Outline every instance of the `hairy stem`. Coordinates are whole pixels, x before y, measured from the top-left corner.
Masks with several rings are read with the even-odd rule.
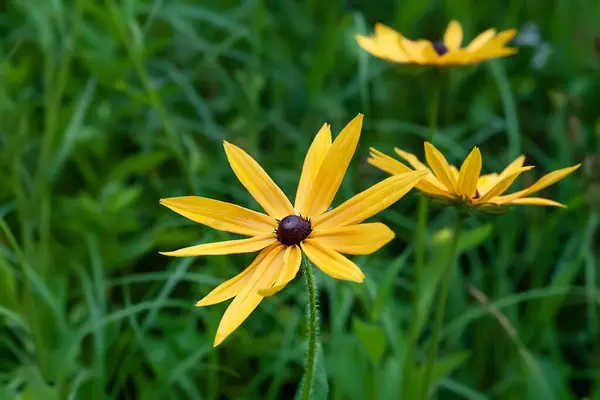
[[[310,396],[315,364],[317,346],[318,324],[318,310],[316,294],[316,287],[312,269],[312,265],[305,255],[303,258],[303,269],[308,295],[308,316],[307,320],[308,338],[308,347],[307,354],[304,377],[304,383],[302,397],[303,400],[308,400]]]

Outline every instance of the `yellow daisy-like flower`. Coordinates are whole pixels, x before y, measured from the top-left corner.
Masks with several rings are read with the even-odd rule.
[[[521,155],[510,164],[500,173],[493,173],[485,175],[480,175],[482,167],[482,157],[479,149],[475,147],[465,160],[459,170],[454,166],[449,164],[443,154],[431,144],[426,141],[425,146],[425,155],[429,168],[419,161],[416,156],[395,147],[395,152],[410,165],[412,169],[401,162],[377,150],[372,148],[368,162],[378,168],[391,174],[404,174],[409,171],[416,170],[427,171],[428,175],[416,185],[417,189],[428,195],[448,201],[476,207],[481,211],[501,211],[504,206],[514,204],[567,207],[565,205],[549,199],[529,196],[559,181],[578,168],[581,164],[555,171],[544,176],[528,188],[511,194],[503,195],[509,188],[521,173],[531,170],[534,166],[524,166],[525,157]]]
[[[465,47],[461,47],[463,40],[463,32],[461,24],[456,21],[451,21],[447,28],[442,41],[417,40],[413,41],[408,39],[398,32],[380,23],[375,25],[375,34],[370,37],[355,35],[359,46],[374,56],[392,62],[404,64],[437,65],[459,65],[479,63],[485,60],[515,54],[518,50],[504,46],[514,37],[517,31],[515,29],[511,29],[497,33],[495,29],[489,29],[481,33]]]
[[[422,171],[412,171],[386,179],[348,200],[333,210],[327,211],[341,183],[359,140],[363,117],[360,113],[342,130],[333,143],[329,124],[324,124],[316,136],[307,153],[302,170],[294,205],[255,160],[243,150],[228,142],[224,142],[225,151],[232,169],[242,184],[267,213],[265,214],[218,200],[192,196],[162,199],[160,203],[189,219],[216,229],[248,236],[250,238],[197,245],[162,254],[170,256],[192,256],[260,252],[254,261],[241,273],[217,287],[195,305],[200,306],[210,305],[234,298],[223,316],[218,328],[214,344],[218,345],[243,322],[265,297],[272,295],[286,286],[296,275],[299,269],[303,251],[309,260],[327,274],[338,279],[361,282],[365,277],[359,267],[342,254],[370,254],[390,241],[395,234],[383,223],[360,223],[396,202],[427,174]]]

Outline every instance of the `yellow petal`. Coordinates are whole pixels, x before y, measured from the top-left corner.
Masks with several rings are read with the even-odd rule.
[[[282,245],[278,243],[274,243],[261,251],[252,263],[244,271],[232,278],[219,285],[201,300],[196,303],[196,307],[206,306],[216,304],[229,299],[235,296],[249,283],[256,268],[265,258],[269,254],[277,247]]]
[[[413,170],[397,160],[385,154],[374,148],[370,148],[370,156],[371,156],[368,160],[369,163],[384,171],[394,175],[409,172]]]
[[[495,173],[492,173],[480,176],[478,180],[477,187],[478,197],[481,197],[487,193],[498,181],[499,174]]]
[[[384,51],[379,48],[377,39],[373,37],[369,37],[360,35],[356,35],[355,38],[358,44],[361,48],[369,53],[374,56],[380,58],[387,59],[387,55]]]
[[[192,196],[161,199],[160,203],[177,213],[193,221],[206,225],[215,229],[251,236],[262,235],[273,231],[276,226],[276,221],[266,215],[233,204],[207,198]]]
[[[305,239],[301,244],[302,249],[311,262],[324,272],[334,278],[339,279],[357,282],[362,282],[365,276],[357,265],[336,251],[320,245],[316,239]]]
[[[262,249],[272,244],[277,241],[275,234],[271,232],[271,234],[253,237],[245,239],[224,241],[220,242],[209,243],[183,248],[175,251],[167,252],[161,252],[159,253],[168,256],[181,257],[207,255],[217,255],[234,254],[254,252]]]
[[[393,175],[402,174],[402,173],[411,172],[412,170],[396,160],[374,149],[371,149],[371,157],[367,159],[368,163]],[[436,196],[452,197],[442,185],[437,180],[429,170],[427,170],[428,173],[415,187],[425,193]]]
[[[460,169],[457,188],[458,194],[470,198],[474,197],[476,193],[478,178],[479,178],[482,166],[482,159],[480,151],[477,146],[474,148],[464,161]]]
[[[530,195],[543,189],[557,182],[565,177],[580,167],[581,164],[577,164],[577,165],[570,167],[558,170],[545,175],[530,187],[515,193],[497,198],[495,201],[499,201],[503,204],[508,202],[512,202],[516,199],[524,197]]]
[[[485,47],[478,52],[477,56],[481,58],[490,58],[495,57],[494,54],[502,54],[505,50],[509,50],[511,54],[517,51],[517,49],[510,48],[506,48],[505,45],[516,35],[517,31],[514,29],[510,29],[499,33],[489,40]]]
[[[320,167],[331,146],[331,132],[329,124],[324,124],[315,137],[309,149],[305,158],[295,200],[295,210],[302,215],[306,215],[305,202]]]
[[[283,256],[283,262],[281,270],[273,285],[273,286],[265,288],[259,291],[259,294],[265,297],[273,295],[285,287],[290,281],[294,279],[298,272],[301,264],[302,254],[299,246],[296,245],[287,247]]]
[[[311,233],[309,239],[313,239],[318,242],[321,246],[326,247],[344,254],[370,254],[376,251],[393,239],[395,235],[387,226],[381,223],[368,223],[335,228],[316,230]]]
[[[495,58],[499,58],[508,56],[513,55],[518,53],[518,49],[510,48],[504,48],[494,51],[489,51],[488,49],[484,49],[474,54],[473,59],[477,61],[482,61]]]
[[[464,49],[456,49],[448,52],[442,56],[440,60],[442,64],[449,64],[456,65],[467,64],[471,62],[472,58],[471,53]]]
[[[541,198],[530,197],[524,198],[516,199],[510,202],[510,204],[531,205],[548,206],[554,206],[563,208],[567,208],[567,206],[561,203],[552,200]]]
[[[424,41],[421,45],[421,52],[423,56],[425,64],[434,65],[442,65],[442,59],[435,49],[430,41]]]
[[[457,50],[461,45],[463,37],[463,32],[461,24],[457,21],[453,20],[449,24],[444,35],[444,43],[449,50]]]
[[[500,195],[506,191],[514,182],[519,175],[524,172],[531,170],[534,166],[528,166],[526,167],[522,167],[516,170],[516,172],[501,179],[498,179],[494,186],[492,187],[484,194],[478,199],[474,200],[474,204],[479,204],[484,203],[490,201],[495,202],[494,198]]]
[[[214,345],[216,347],[230,334],[242,324],[242,323],[258,305],[262,300],[264,296],[259,295],[258,291],[262,287],[267,285],[273,281],[275,275],[281,266],[282,258],[279,256],[284,248],[284,246],[278,246],[267,255],[256,268],[255,272],[250,280],[234,299],[229,306],[223,316],[217,329]]]
[[[330,205],[342,181],[355,150],[359,139],[362,125],[363,115],[359,114],[353,120],[349,122],[336,138],[326,155],[318,171],[313,183],[311,190],[305,200],[305,215],[312,217],[319,215],[325,211]]]
[[[422,41],[416,42],[417,41],[412,41],[402,36],[400,43],[401,48],[405,51],[410,61],[411,62],[419,64],[425,64],[427,60],[423,54],[423,48],[426,41]]]
[[[446,188],[435,176],[428,167],[424,164],[413,154],[405,151],[398,148],[394,148],[394,151],[402,158],[406,161],[416,170],[425,170],[429,172],[425,179],[419,182],[416,187],[420,190],[433,195],[440,195],[450,197]]]
[[[517,30],[515,29],[509,29],[499,33],[495,36],[493,40],[495,45],[499,46],[500,47],[505,45],[517,34]]]
[[[513,174],[523,166],[525,159],[525,155],[521,155],[518,157],[513,161],[499,174],[498,178],[501,179]]]
[[[398,32],[378,22],[375,26],[376,41],[378,49],[384,56],[388,60],[400,63],[404,63],[409,61],[409,58],[404,49],[401,45],[403,36]]]
[[[494,29],[489,29],[479,34],[467,47],[467,50],[471,52],[476,52],[480,50],[495,36],[496,30]]]
[[[282,191],[255,160],[243,150],[232,144],[224,141],[224,147],[230,164],[234,172],[242,184],[267,213],[274,218],[281,219],[288,215],[293,214],[293,207],[288,199]]]
[[[457,168],[452,164],[450,164],[449,166],[452,174],[452,176],[456,182],[458,182],[459,174],[459,172]]]
[[[456,179],[447,161],[440,151],[428,142],[425,142],[425,154],[427,162],[437,178],[450,192],[455,193],[457,192],[457,184]]]
[[[419,182],[420,182],[427,173],[426,171],[414,171],[408,173],[395,175],[384,180],[376,184],[348,200],[336,208],[320,216],[313,218],[312,223],[313,229],[321,229],[346,226],[358,224],[368,218],[374,215],[397,201],[402,197]]]
[[[413,154],[405,151],[399,148],[395,147],[394,150],[398,155],[406,161],[416,170],[429,170],[429,168],[424,164]]]

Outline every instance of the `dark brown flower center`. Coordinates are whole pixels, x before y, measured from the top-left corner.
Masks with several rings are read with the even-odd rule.
[[[308,237],[312,230],[311,224],[309,220],[296,215],[288,215],[282,219],[279,223],[276,231],[278,240],[285,245],[294,245],[298,244],[303,240]]]
[[[438,54],[438,55],[442,56],[448,52],[448,49],[443,41],[433,41],[432,44],[435,50]]]

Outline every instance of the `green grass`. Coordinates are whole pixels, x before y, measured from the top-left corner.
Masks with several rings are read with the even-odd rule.
[[[503,216],[470,218],[459,243],[460,256],[451,288],[435,377],[441,399],[600,399],[600,346],[598,272],[598,213],[600,209],[600,118],[600,60],[594,52],[600,9],[596,1],[405,1],[383,2],[119,0],[28,1],[12,0],[0,9],[0,399],[290,399],[301,380],[304,360],[306,295],[300,278],[261,305],[240,328],[215,350],[211,344],[226,303],[199,309],[192,305],[211,289],[249,264],[252,255],[175,259],[159,256],[158,251],[232,237],[190,222],[159,205],[159,197],[197,194],[260,209],[230,171],[221,143],[225,139],[243,147],[260,162],[287,194],[293,195],[306,149],[319,127],[328,120],[336,133],[360,111],[366,114],[361,142],[335,202],[339,203],[385,176],[365,162],[370,145],[389,153],[395,145],[420,154],[427,134],[427,106],[434,89],[428,71],[418,74],[386,64],[359,50],[352,35],[369,32],[378,20],[402,30],[410,37],[439,38],[451,17],[463,22],[468,40],[487,27],[524,29],[531,20],[540,31],[535,46],[522,46],[518,55],[453,73],[441,94],[440,129],[434,140],[453,163],[461,161],[475,144],[483,150],[485,171],[499,170],[521,152],[536,166],[531,178],[584,160],[584,167],[544,193],[570,206],[567,210],[520,207]],[[448,240],[442,230],[453,223],[450,211],[431,207],[422,288],[411,286],[417,197],[413,192],[378,217],[396,232],[396,239],[374,255],[353,257],[368,277],[363,285],[334,280],[317,271],[321,313],[322,356],[317,361],[326,372],[330,399],[411,399],[418,391],[431,331],[431,314]],[[418,366],[404,363],[413,290],[422,290]],[[412,369],[410,382],[400,382],[404,368]]]

